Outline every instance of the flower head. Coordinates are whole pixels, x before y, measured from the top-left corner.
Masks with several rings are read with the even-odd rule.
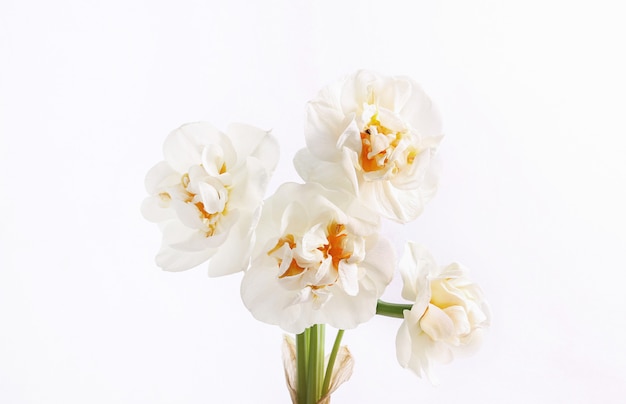
[[[396,344],[398,361],[404,367],[408,367],[420,377],[424,372],[430,380],[435,380],[431,370],[433,362],[446,363],[452,360],[455,353],[473,351],[480,343],[483,329],[489,325],[490,315],[488,307],[479,287],[467,278],[465,269],[456,262],[445,267],[438,267],[432,257],[424,247],[413,243],[409,243],[400,263],[400,268],[404,284],[402,292],[403,298],[415,302],[411,310],[405,310],[404,319],[397,336]]]
[[[385,77],[372,72],[361,70],[341,81],[324,89],[309,103],[305,133],[307,148],[299,151],[294,160],[297,171],[305,181],[319,182],[327,187],[349,189],[371,208],[386,217],[404,223],[415,219],[421,212],[425,203],[433,196],[436,189],[436,181],[431,161],[442,136],[440,118],[431,101],[416,82],[407,77]]]
[[[378,235],[378,219],[371,220],[371,213],[362,207],[348,194],[338,191],[330,191],[317,184],[305,184],[285,183],[266,201],[257,230],[257,240],[250,269],[245,273],[241,287],[242,298],[246,306],[258,320],[278,325],[288,332],[299,333],[309,326],[326,323],[338,329],[353,328],[375,315],[376,302],[392,278],[394,266],[394,252],[389,242]]]
[[[148,172],[145,183],[149,196],[142,205],[142,213],[148,220],[159,223],[163,234],[162,247],[156,258],[157,264],[165,270],[174,271],[186,270],[210,259],[209,273],[212,277],[244,270],[248,267],[253,238],[253,230],[260,213],[260,208],[267,182],[278,160],[278,145],[268,132],[245,125],[230,125],[226,135],[207,123],[194,123],[184,125],[170,133],[163,146],[164,159]]]

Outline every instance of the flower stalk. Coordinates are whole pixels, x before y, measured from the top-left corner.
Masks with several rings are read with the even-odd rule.
[[[322,390],[322,397],[328,393],[331,381],[332,373],[339,349],[344,332],[344,330],[338,330],[335,340],[328,362],[324,379]]]
[[[325,342],[325,324],[317,324],[306,329],[301,333],[296,335],[297,401],[298,404],[316,404],[322,402],[327,403],[331,394],[341,382],[333,381],[333,372],[338,356],[342,356],[344,362],[345,360],[345,353],[338,355],[340,350],[344,330],[338,330],[328,361],[324,370],[325,358],[324,354]],[[348,376],[351,372],[351,367]]]
[[[297,373],[297,389],[298,403],[305,403],[307,395],[307,374],[308,356],[309,348],[308,344],[310,329],[308,328],[302,333],[296,335],[296,351]]]
[[[324,352],[324,335],[325,327],[322,323],[311,326],[310,331],[308,369],[307,377],[308,381],[307,386],[307,404],[314,404],[321,396],[321,389],[323,378]]]
[[[391,303],[385,302],[381,300],[378,300],[376,310],[376,314],[384,316],[403,319],[405,310],[411,310],[413,304],[401,304]]]

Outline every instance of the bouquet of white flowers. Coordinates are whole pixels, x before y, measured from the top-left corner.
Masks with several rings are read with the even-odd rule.
[[[162,247],[156,258],[157,265],[168,271],[184,271],[207,261],[211,277],[245,271],[240,290],[243,302],[257,320],[278,326],[296,338],[285,337],[283,356],[288,387],[294,404],[328,403],[332,392],[351,376],[353,361],[349,350],[340,345],[344,330],[354,328],[378,314],[402,319],[396,341],[398,363],[433,381],[432,362],[449,362],[456,351],[470,349],[480,342],[482,330],[489,325],[490,312],[479,288],[466,277],[467,271],[457,263],[439,267],[425,248],[409,241],[399,261],[391,244],[379,231],[382,219],[405,223],[416,219],[436,191],[437,179],[431,163],[442,136],[440,117],[431,101],[418,84],[406,77],[386,77],[363,69],[322,90],[308,105],[305,135],[307,147],[296,154],[293,165],[305,184],[285,183],[264,201],[265,188],[278,160],[278,143],[270,133],[247,125],[231,125],[225,133],[204,122],[184,125],[168,135],[164,145],[164,160],[151,169],[146,178],[147,197],[141,211],[148,220],[158,223],[163,233]],[[404,283],[401,296],[410,303],[386,303],[379,300],[398,267]],[[324,356],[325,323],[339,330],[329,357]]]

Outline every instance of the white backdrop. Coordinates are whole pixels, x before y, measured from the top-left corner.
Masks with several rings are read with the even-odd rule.
[[[303,144],[304,105],[321,87],[358,68],[411,76],[422,84],[443,112],[446,136],[439,151],[442,169],[440,191],[416,223],[386,227],[398,247],[409,238],[427,245],[441,265],[456,260],[468,266],[486,293],[493,311],[493,325],[479,353],[436,369],[442,384],[434,387],[396,364],[394,343],[398,320],[376,317],[344,337],[357,360],[353,378],[334,395],[335,403],[621,403],[626,395],[626,330],[625,257],[626,103],[625,16],[618,2],[534,1],[261,1],[0,1],[0,403],[289,403],[280,362],[281,330],[255,321],[239,301],[239,275],[211,280],[202,267],[182,273],[163,273],[153,262],[161,238],[157,227],[140,217],[144,175],[161,157],[161,144],[169,131],[188,121],[206,120],[223,129],[231,121],[272,129],[282,148],[278,170],[268,192],[284,181],[297,179],[290,160]],[[398,300],[398,283],[388,293],[389,300]]]

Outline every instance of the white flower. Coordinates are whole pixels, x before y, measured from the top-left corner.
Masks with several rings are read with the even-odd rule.
[[[162,247],[156,258],[157,265],[167,271],[179,271],[191,268],[210,259],[209,275],[218,276],[244,270],[248,267],[253,238],[253,230],[259,216],[266,185],[278,159],[278,146],[275,140],[268,132],[249,126],[237,124],[230,125],[226,135],[207,123],[193,123],[184,125],[170,133],[163,144],[164,159],[148,172],[145,183],[149,196],[144,202],[141,209],[145,218],[159,224],[163,233]]]
[[[440,118],[431,101],[418,84],[406,77],[387,77],[363,70],[351,75],[344,80],[324,89],[309,103],[305,131],[307,148],[299,151],[294,160],[294,164],[300,176],[306,181],[318,182],[328,187],[350,189],[371,208],[386,217],[404,223],[415,219],[422,211],[424,205],[436,192],[436,180],[431,162],[442,135]]]
[[[411,310],[404,310],[404,320],[397,335],[396,345],[398,362],[404,367],[408,367],[419,376],[425,373],[431,381],[435,381],[432,371],[433,362],[446,363],[452,360],[454,354],[471,352],[480,345],[483,329],[489,325],[490,317],[489,309],[480,289],[466,277],[466,269],[456,263],[443,267],[438,267],[429,252],[423,247],[414,243],[408,243],[407,248],[399,264],[404,284],[402,292],[403,298],[415,302]]]
[[[326,323],[338,329],[348,329],[368,320],[375,314],[377,300],[391,280],[394,268],[395,254],[389,242],[378,235],[378,217],[362,207],[349,194],[338,191],[330,191],[317,184],[305,184],[285,183],[265,203],[257,229],[257,239],[250,269],[245,273],[241,287],[242,299],[255,318],[264,322],[278,325],[286,331],[296,334],[313,325]]]

